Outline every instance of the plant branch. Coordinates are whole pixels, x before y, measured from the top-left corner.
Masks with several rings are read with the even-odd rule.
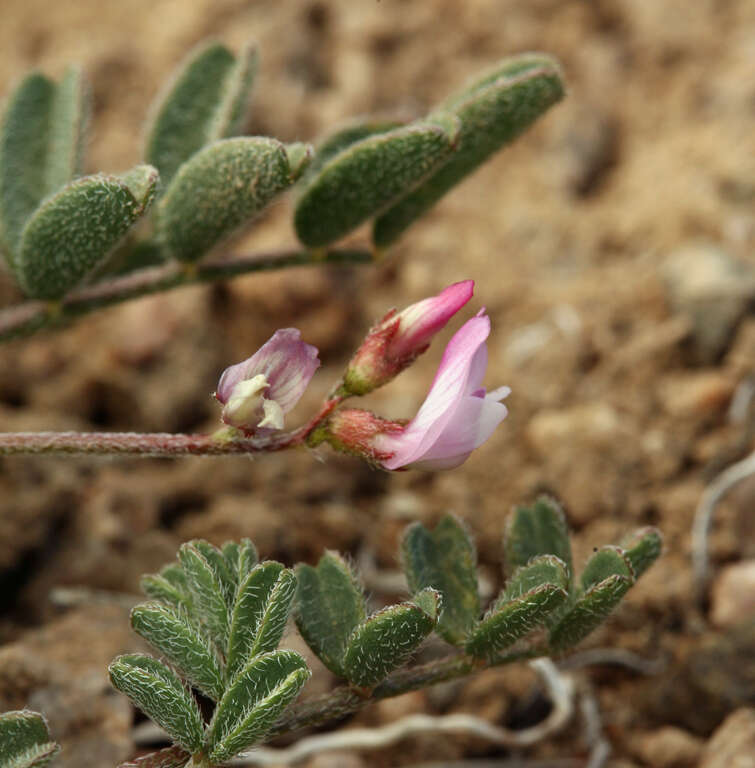
[[[149,268],[73,291],[59,303],[52,304],[44,301],[29,301],[0,311],[0,342],[30,335],[42,329],[58,327],[80,316],[104,307],[151,294],[193,284],[218,282],[243,274],[299,266],[346,263],[357,264],[370,263],[374,258],[369,251],[358,249],[335,249],[322,253],[290,249],[273,252],[230,257],[193,264],[171,262],[161,266]]]

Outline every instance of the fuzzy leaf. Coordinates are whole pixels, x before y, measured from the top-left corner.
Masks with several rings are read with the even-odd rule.
[[[592,586],[580,596],[568,612],[550,632],[549,645],[555,651],[562,651],[572,647],[578,643],[602,623],[627,592],[633,582],[626,576],[615,574]]]
[[[156,168],[150,165],[138,165],[120,176],[121,181],[128,187],[134,197],[141,206],[142,212],[151,205],[155,198],[160,180],[159,174]]]
[[[313,176],[297,202],[294,221],[297,234],[302,243],[310,247],[325,246],[342,237],[400,197],[407,194],[449,157],[454,148],[458,133],[458,123],[455,118],[438,116],[435,120],[416,123],[357,141],[338,153]]]
[[[648,527],[637,531],[622,542],[625,556],[629,562],[635,575],[635,579],[639,578],[653,563],[661,554],[663,542],[660,532],[656,528]]]
[[[269,561],[258,565],[240,585],[236,602],[232,612],[226,671],[226,679],[230,681],[253,657],[276,649],[284,631],[296,589],[296,579],[292,571],[283,568],[280,563]]]
[[[158,650],[193,684],[213,700],[218,700],[223,693],[223,676],[218,658],[199,628],[192,623],[183,611],[178,611],[157,603],[144,603],[134,607],[131,613],[131,624],[134,630]]]
[[[196,701],[175,673],[159,661],[146,655],[133,654],[118,657],[109,665],[109,673],[112,684],[131,699],[135,705],[165,730],[173,740],[190,752],[195,752],[202,746],[203,736],[203,722]]]
[[[59,746],[51,739],[45,719],[40,714],[27,710],[5,712],[0,715],[0,768],[40,768],[48,763],[59,750]]]
[[[507,522],[504,540],[505,566],[508,577],[512,575],[517,568],[528,564],[531,559],[539,555],[554,555],[566,564],[571,579],[573,578],[571,548],[567,526],[563,512],[555,500],[542,496],[530,507],[516,507]]]
[[[630,582],[634,582],[634,573],[630,563],[621,548],[610,546],[605,546],[596,551],[587,562],[581,576],[581,589],[585,591],[612,575],[618,575],[628,578]]]
[[[416,601],[390,606],[376,613],[357,627],[349,641],[344,657],[344,669],[348,680],[359,687],[372,687],[382,680],[392,671],[404,665],[411,655],[436,626],[438,610],[440,606],[440,595],[436,590],[428,589],[416,597]],[[432,607],[429,613],[416,603]]]
[[[285,147],[290,170],[292,178],[299,180],[309,167],[314,153],[312,145],[301,142],[293,142]]]
[[[171,182],[157,208],[156,224],[161,238],[172,256],[183,261],[195,261],[250,222],[281,192],[295,181],[285,146],[274,139],[255,137],[228,139],[216,142],[197,153],[182,166]]]
[[[232,136],[239,131],[246,115],[250,92],[257,66],[257,55],[254,46],[246,46],[237,60],[232,52],[220,43],[211,43],[192,52],[180,67],[166,91],[160,95],[152,110],[154,117],[147,133],[146,159],[157,167],[166,183],[170,181],[184,162],[205,146],[220,139]]]
[[[59,299],[83,281],[106,261],[111,252],[143,212],[146,202],[137,200],[124,182],[114,177],[90,176],[72,182],[44,202],[29,219],[22,233],[16,260],[16,273],[22,290],[30,297],[45,299]]]
[[[223,583],[211,564],[194,544],[186,543],[180,547],[178,557],[187,580],[187,585],[192,597],[194,612],[206,627],[213,641],[219,650],[224,653],[227,647],[229,628],[229,613]]]
[[[234,605],[238,583],[238,573],[231,568],[220,550],[205,540],[192,540],[189,544],[193,546],[208,562],[221,588],[228,612],[232,610]]]
[[[382,248],[394,242],[409,225],[429,209],[444,195],[496,151],[512,141],[550,107],[563,97],[564,88],[559,65],[550,57],[539,54],[526,54],[504,60],[489,73],[468,85],[437,108],[429,117],[440,112],[448,112],[457,116],[462,125],[457,149],[449,161],[441,167],[413,192],[399,201],[376,220],[373,233],[374,243]]]
[[[321,557],[316,568],[305,564],[296,565],[297,588],[296,605],[296,622],[300,633],[310,647],[327,667],[337,675],[344,676],[343,656],[349,637],[366,616],[365,601],[361,587],[353,571],[338,553],[329,551]]]
[[[80,172],[88,113],[88,93],[78,69],[70,68],[58,85],[39,73],[32,73],[21,82],[9,99],[0,130],[0,244],[13,268],[24,226],[43,200],[69,182]]]
[[[214,764],[226,761],[258,741],[264,736],[287,705],[297,696],[310,674],[303,657],[293,651],[277,650],[254,658],[238,675],[219,702],[209,728],[208,747],[210,761]]]
[[[163,576],[158,574],[144,575],[140,582],[140,586],[143,592],[151,599],[175,608],[188,607],[185,601],[185,594]]]
[[[473,541],[460,521],[451,515],[444,516],[434,530],[430,531],[418,522],[409,526],[404,535],[401,548],[403,565],[411,592],[416,592],[428,587],[438,590],[442,597],[442,611],[438,624],[438,633],[451,644],[461,645],[477,622],[480,614],[477,577],[477,556]]]
[[[545,622],[550,614],[565,603],[567,598],[568,576],[566,567],[562,561],[553,556],[545,555],[533,559],[530,564],[517,570],[507,584],[505,589],[473,632],[466,646],[468,652],[477,657],[490,658]]]

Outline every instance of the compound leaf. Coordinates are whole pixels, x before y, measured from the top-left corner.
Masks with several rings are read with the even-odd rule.
[[[477,557],[473,541],[460,521],[450,514],[442,518],[434,530],[430,531],[421,524],[416,523],[408,527],[403,538],[401,548],[403,564],[410,590],[414,593],[429,587],[438,590],[442,597],[442,611],[438,624],[438,633],[451,644],[461,645],[477,622],[480,614],[477,577]]]
[[[440,605],[440,594],[432,589],[425,589],[413,601],[390,606],[374,614],[357,627],[350,639],[344,655],[344,668],[348,681],[360,687],[373,687],[391,672],[404,664],[421,643],[435,628]]]
[[[428,210],[444,195],[496,151],[512,141],[551,106],[563,97],[564,89],[559,65],[553,58],[540,54],[525,54],[502,61],[490,72],[477,79],[442,104],[429,117],[440,112],[454,114],[460,121],[461,127],[457,150],[452,157],[415,190],[395,204],[375,221],[373,238],[376,245],[383,247],[393,243],[409,225]]]
[[[336,674],[344,677],[343,656],[349,637],[366,616],[365,602],[361,587],[353,571],[338,553],[329,551],[322,556],[316,568],[305,564],[299,564],[296,568],[297,585],[296,622],[302,637],[327,667]]]
[[[0,768],[40,768],[48,763],[59,750],[59,745],[52,740],[45,720],[40,714],[27,710],[0,713]]]
[[[109,673],[112,684],[133,701],[135,705],[165,730],[173,740],[190,752],[196,752],[201,747],[203,739],[203,722],[196,701],[175,673],[155,658],[140,654],[132,654],[118,657],[109,665]]]
[[[303,658],[295,652],[286,650],[277,650],[256,657],[244,667],[226,691],[218,705],[209,728],[208,747],[210,761],[214,764],[226,761],[258,741],[264,736],[287,705],[297,696],[310,674]]]
[[[146,159],[157,167],[166,184],[174,177],[180,166],[203,147],[217,140],[231,136],[238,132],[245,117],[251,89],[257,66],[257,50],[249,44],[237,59],[229,49],[217,42],[212,42],[190,53],[152,109],[153,118],[147,132]]]

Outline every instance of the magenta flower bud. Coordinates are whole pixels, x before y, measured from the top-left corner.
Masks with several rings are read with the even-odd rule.
[[[399,432],[403,429],[402,423],[386,420],[367,410],[344,408],[333,413],[324,424],[315,429],[308,439],[308,443],[312,448],[325,441],[338,451],[356,456],[378,467],[382,467],[382,461],[390,458],[390,452],[384,453],[376,447],[376,438],[381,435],[389,435]]]
[[[383,467],[390,470],[409,467],[432,470],[453,468],[463,463],[473,451],[488,439],[507,414],[507,408],[500,401],[510,393],[510,389],[504,386],[488,393],[481,385],[487,366],[486,340],[490,331],[490,321],[482,309],[479,314],[465,323],[449,342],[427,397],[414,418],[402,429],[377,434],[372,441],[371,448]]]
[[[450,285],[438,295],[413,304],[399,313],[392,309],[381,322],[372,328],[350,362],[345,375],[343,389],[346,394],[364,395],[394,378],[428,348],[433,336],[441,330],[452,316],[472,298],[474,283],[471,279]]]
[[[303,394],[320,362],[317,348],[301,341],[299,329],[289,328],[276,331],[262,347],[248,359],[226,369],[221,376],[215,396],[224,406],[221,417],[225,423],[249,434],[259,430],[282,430],[284,425],[284,415],[294,407]]]

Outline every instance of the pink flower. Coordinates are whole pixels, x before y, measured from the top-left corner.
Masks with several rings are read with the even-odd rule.
[[[344,377],[344,389],[347,394],[364,395],[394,378],[428,348],[433,336],[441,330],[452,316],[472,298],[474,284],[471,279],[450,285],[436,296],[425,299],[410,306],[397,314],[393,309],[377,325],[372,328],[350,362]]]
[[[320,365],[317,348],[301,341],[299,329],[289,328],[276,331],[262,347],[248,359],[226,369],[221,376],[215,396],[224,406],[221,417],[224,422],[247,433],[260,429],[281,430],[284,425],[284,414],[290,411],[300,399],[315,371]]]
[[[408,467],[436,470],[453,468],[464,462],[473,450],[486,441],[507,414],[507,408],[500,401],[510,393],[509,387],[501,387],[488,393],[481,385],[487,365],[487,349],[485,343],[490,331],[490,321],[482,309],[479,314],[465,323],[449,342],[427,397],[414,418],[400,431],[382,433],[375,437],[372,444],[376,454],[380,456],[382,465],[390,470]]]

